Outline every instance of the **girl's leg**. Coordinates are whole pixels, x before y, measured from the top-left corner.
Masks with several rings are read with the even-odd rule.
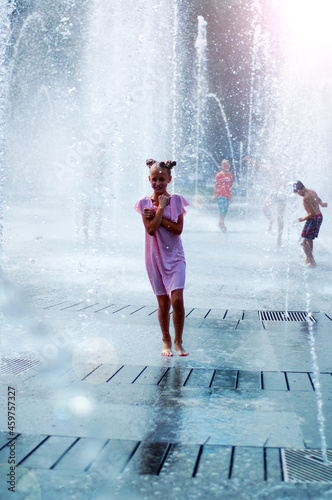
[[[182,346],[182,336],[184,324],[185,314],[183,299],[183,289],[179,289],[171,291],[171,302],[173,310],[173,319],[175,334],[174,342],[174,346],[176,350],[180,356],[187,356],[189,353],[184,350]]]
[[[172,356],[173,354],[171,348],[171,337],[169,332],[170,314],[169,316],[170,306],[170,300],[168,295],[157,295],[158,305],[158,316],[160,327],[162,332],[163,348],[161,354],[165,356]]]

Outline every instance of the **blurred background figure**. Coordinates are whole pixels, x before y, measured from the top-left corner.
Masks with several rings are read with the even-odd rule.
[[[82,226],[85,242],[90,242],[91,230],[92,230],[95,239],[97,242],[100,238],[102,219],[102,214],[104,203],[104,183],[105,163],[106,145],[103,143],[97,145],[96,154],[84,158],[83,165],[81,188],[80,192],[82,205]]]
[[[228,211],[229,205],[232,201],[232,195],[233,175],[230,171],[230,161],[224,158],[220,166],[220,172],[216,173],[212,200],[213,202],[217,196],[217,198],[219,209],[219,228],[224,232],[228,231],[225,225],[225,217]]]
[[[251,159],[245,155],[244,160],[259,168],[267,171],[270,175],[270,191],[263,203],[263,212],[268,220],[268,224],[267,231],[271,231],[274,222],[273,211],[274,209],[276,211],[277,223],[277,239],[276,248],[280,248],[281,246],[284,223],[284,216],[287,200],[287,186],[286,171],[281,160],[277,164],[262,164]]]

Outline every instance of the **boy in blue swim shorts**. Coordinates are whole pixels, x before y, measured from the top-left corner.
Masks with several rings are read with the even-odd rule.
[[[305,263],[307,267],[315,267],[317,265],[313,256],[313,240],[318,237],[319,232],[323,217],[320,210],[320,207],[327,207],[327,203],[323,203],[315,191],[312,190],[305,187],[301,181],[297,181],[293,186],[293,191],[303,197],[303,204],[306,211],[307,215],[298,219],[300,223],[305,221],[305,225],[301,234],[303,241],[302,245],[305,255]]]

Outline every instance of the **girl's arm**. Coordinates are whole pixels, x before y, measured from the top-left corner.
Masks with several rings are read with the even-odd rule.
[[[183,227],[183,214],[179,215],[177,222],[172,221],[163,217],[163,213],[164,209],[169,201],[169,197],[166,195],[160,195],[159,198],[159,205],[154,215],[151,213],[151,210],[147,210],[147,215],[142,214],[143,222],[147,231],[149,235],[153,236],[160,225],[169,231],[179,235],[182,233]]]
[[[145,228],[149,235],[153,236],[160,225],[161,225],[164,208],[164,207],[159,206],[156,211],[154,216],[152,219],[148,219],[143,213],[142,217]]]
[[[148,211],[148,215],[144,217],[144,213],[142,214],[143,218],[143,222],[147,231],[149,235],[153,236],[161,224],[164,209],[169,202],[169,195],[163,194],[158,196],[158,202],[159,204],[154,216],[154,217],[149,216],[149,209]]]
[[[161,212],[158,213],[159,209],[158,208],[152,220],[147,219],[143,214],[142,216],[143,222],[147,231],[149,235],[153,236],[160,225],[166,229],[178,235],[181,235],[183,228],[183,214],[180,215],[177,222],[174,222],[159,215]],[[160,223],[159,221],[160,218]]]
[[[183,228],[183,214],[180,214],[177,222],[174,222],[168,219],[164,218],[161,219],[161,221],[160,225],[169,231],[174,233],[178,235],[181,235]]]

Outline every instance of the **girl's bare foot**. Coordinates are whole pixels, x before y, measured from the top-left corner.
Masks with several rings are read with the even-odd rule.
[[[182,344],[177,344],[179,343],[174,342],[174,347],[177,352],[179,356],[188,356],[189,354],[189,352],[185,351],[183,347],[182,348]]]
[[[164,342],[162,352],[161,350],[161,355],[168,357],[173,356],[173,351],[172,353],[171,345],[168,343]]]

